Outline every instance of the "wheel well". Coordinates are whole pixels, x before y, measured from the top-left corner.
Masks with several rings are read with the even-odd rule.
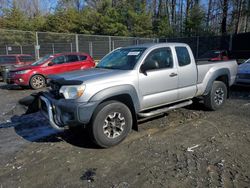
[[[227,91],[227,99],[229,96],[229,83],[228,76],[227,75],[223,75],[218,77],[214,80],[216,81],[220,81],[224,83],[226,85],[227,89],[228,93]]]
[[[120,94],[122,95],[113,96],[102,101],[101,103],[112,100],[115,100],[120,102],[126,105],[130,110],[132,114],[133,118],[133,126],[132,128],[137,131],[138,131],[137,117],[134,106],[133,101],[130,95],[128,94]]]

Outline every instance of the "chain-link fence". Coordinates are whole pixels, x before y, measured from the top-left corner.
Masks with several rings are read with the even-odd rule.
[[[250,58],[250,47],[249,43],[250,39],[250,33],[238,34],[239,35],[218,36],[196,37],[170,38],[161,39],[151,38],[122,37],[114,36],[90,35],[43,32],[16,31],[12,30],[6,30],[0,29],[0,55],[7,54],[30,54],[38,58],[48,54],[52,54],[66,52],[85,52],[90,54],[96,60],[100,59],[109,52],[116,48],[146,43],[167,42],[180,42],[189,44],[196,58],[197,58],[209,50],[217,50],[215,49],[228,50],[236,58]]]
[[[35,33],[33,32],[14,31],[4,30],[0,29],[0,55],[11,54],[33,54],[31,55],[35,56],[34,43],[35,45]]]
[[[236,34],[223,36],[219,36],[195,37],[172,38],[165,39],[161,39],[158,41],[163,42],[180,42],[189,44],[196,58],[198,58],[203,54],[210,50],[226,50],[228,51],[231,58],[240,59],[246,59],[250,58],[250,33],[242,33],[240,34]]]
[[[34,32],[24,31],[6,30],[0,29],[0,55],[11,54],[31,54],[37,58],[42,57],[47,54],[52,54],[66,52],[84,52],[88,53],[95,59],[101,59],[105,55],[114,49],[120,47],[145,43],[153,43],[157,41],[156,39],[152,38],[146,38],[124,37],[108,36],[94,35],[72,34],[61,33],[43,32]]]
[[[229,34],[229,36],[223,36],[225,37],[220,36],[216,36],[200,37],[192,37],[174,38],[169,38],[164,40],[167,42],[176,42],[187,43],[191,48],[195,57],[197,58],[201,56],[203,54],[210,50],[226,50],[231,51],[232,47],[232,38]]]

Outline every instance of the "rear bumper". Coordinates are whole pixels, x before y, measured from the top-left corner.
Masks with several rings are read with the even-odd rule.
[[[73,100],[59,99],[55,99],[51,97],[49,93],[44,92],[40,97],[40,109],[42,113],[49,121],[51,126],[56,129],[61,131],[66,129],[70,127],[79,126],[85,125],[88,124],[96,107],[98,104],[97,102],[83,103],[76,102]]]

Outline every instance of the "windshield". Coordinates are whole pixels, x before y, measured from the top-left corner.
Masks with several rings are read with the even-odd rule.
[[[16,61],[16,57],[14,56],[0,56],[0,64],[5,63],[15,63]]]
[[[143,53],[146,49],[147,48],[121,48],[123,49],[118,49],[109,54],[101,60],[97,66],[97,68],[113,69],[126,70],[132,70],[139,59]]]
[[[45,55],[45,56],[41,58],[35,62],[30,65],[36,66],[42,64],[51,57],[53,56],[50,55]]]

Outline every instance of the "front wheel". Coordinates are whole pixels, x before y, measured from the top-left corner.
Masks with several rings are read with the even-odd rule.
[[[46,83],[46,82],[45,78],[41,75],[35,75],[33,76],[32,76],[30,80],[30,84],[31,88],[37,90],[35,89],[39,89],[45,87]]]
[[[91,127],[91,132],[94,142],[101,147],[105,148],[110,147],[116,145],[122,141],[124,140],[131,130],[132,126],[132,115],[130,109],[124,104],[120,102],[116,101],[108,101],[99,105],[95,111],[92,118]]]
[[[216,110],[223,106],[227,97],[227,88],[224,82],[218,81],[214,81],[211,89],[208,95],[204,96],[204,103],[207,108],[211,110]]]

